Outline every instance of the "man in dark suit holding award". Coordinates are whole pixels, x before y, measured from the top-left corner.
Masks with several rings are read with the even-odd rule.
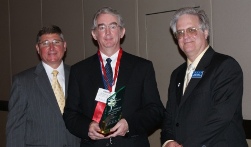
[[[33,146],[54,147],[80,147],[80,139],[71,134],[66,128],[64,122],[62,114],[64,105],[65,97],[67,94],[67,87],[70,69],[70,67],[64,63],[62,59],[66,50],[66,44],[61,30],[58,26],[52,25],[53,26],[44,27],[38,32],[36,41],[36,49],[42,61],[37,66],[24,71],[14,76],[13,81],[10,100],[9,101],[9,111],[6,130],[7,138],[7,147],[29,147]],[[55,76],[52,75],[56,72]]]
[[[187,57],[187,61],[174,70],[171,77],[168,93],[167,112],[164,121],[161,136],[163,147],[238,147],[247,147],[244,131],[242,127],[242,105],[243,83],[243,74],[240,66],[234,58],[215,52],[212,47],[208,45],[209,31],[209,21],[204,11],[191,8],[183,8],[176,11],[172,19],[170,25],[180,48]]]
[[[95,14],[93,22],[92,35],[94,39],[98,42],[99,48],[97,54],[94,55],[72,66],[70,75],[68,96],[65,109],[64,118],[66,125],[70,132],[82,139],[81,146],[86,147],[114,146],[115,147],[149,147],[148,135],[157,129],[162,121],[164,108],[160,100],[153,66],[151,61],[126,53],[120,46],[120,39],[124,37],[125,31],[123,20],[119,13],[115,10],[108,7],[104,7]],[[123,94],[122,113],[122,118],[117,122],[115,126],[110,129],[110,134],[106,135],[100,133],[101,131],[99,124],[105,104],[101,101],[109,96],[101,97],[109,93],[116,92],[125,86],[125,93]],[[112,81],[110,84],[109,77],[110,73],[106,69],[107,64],[111,64],[112,74]]]

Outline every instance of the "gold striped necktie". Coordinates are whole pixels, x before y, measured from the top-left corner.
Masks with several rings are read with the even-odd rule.
[[[62,114],[63,114],[63,112],[65,104],[65,98],[64,93],[61,86],[60,85],[58,81],[57,76],[59,72],[57,70],[53,70],[52,74],[53,74],[52,84],[52,88],[53,90],[58,103],[58,105]]]

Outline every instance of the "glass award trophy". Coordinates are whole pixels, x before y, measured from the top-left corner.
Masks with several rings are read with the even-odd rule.
[[[106,106],[103,112],[102,117],[99,124],[101,131],[100,133],[106,136],[110,134],[110,129],[115,126],[117,122],[121,119],[122,115],[122,104],[124,96],[125,88],[125,86],[124,86],[118,90],[118,91],[113,94],[107,99]]]

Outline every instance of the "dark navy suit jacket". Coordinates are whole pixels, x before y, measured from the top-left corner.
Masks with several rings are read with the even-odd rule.
[[[210,47],[206,52],[196,67],[195,71],[203,71],[203,75],[202,78],[192,78],[183,96],[183,87],[185,72],[186,74],[187,63],[183,64],[173,71],[170,82],[168,94],[167,111],[163,125],[161,135],[162,144],[167,140],[174,140],[186,147],[234,147],[238,146],[243,147],[247,147],[244,131],[242,125],[243,118],[242,117],[242,105],[243,83],[243,75],[242,70],[236,60],[229,56],[217,53]]]
[[[129,126],[129,133],[124,137],[117,137],[113,138],[114,141],[112,145],[115,147],[149,147],[148,135],[157,129],[162,121],[163,117],[164,107],[160,99],[153,66],[151,62],[147,60],[127,53],[123,51],[121,59],[115,92],[125,85],[125,91],[122,109],[122,117],[125,118]],[[104,146],[110,141],[106,139],[98,141],[92,141],[88,136],[89,126],[91,122],[97,102],[95,100],[96,95],[99,88],[104,88],[100,63],[97,53],[92,56],[72,66],[70,75],[68,96],[65,109],[64,118],[68,129],[75,135],[82,138],[82,146],[87,147],[95,147]]]

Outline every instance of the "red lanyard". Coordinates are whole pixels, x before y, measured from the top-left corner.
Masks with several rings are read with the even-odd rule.
[[[116,80],[118,76],[118,69],[120,65],[120,62],[123,50],[120,48],[118,56],[116,63],[115,70],[115,74],[114,74],[112,86],[114,85]],[[99,59],[101,63],[102,70],[105,81],[108,83],[108,80],[106,72],[103,61],[101,55],[100,50],[98,50],[98,53]],[[108,87],[108,88],[110,92],[112,91],[112,87],[108,84],[107,83]]]

